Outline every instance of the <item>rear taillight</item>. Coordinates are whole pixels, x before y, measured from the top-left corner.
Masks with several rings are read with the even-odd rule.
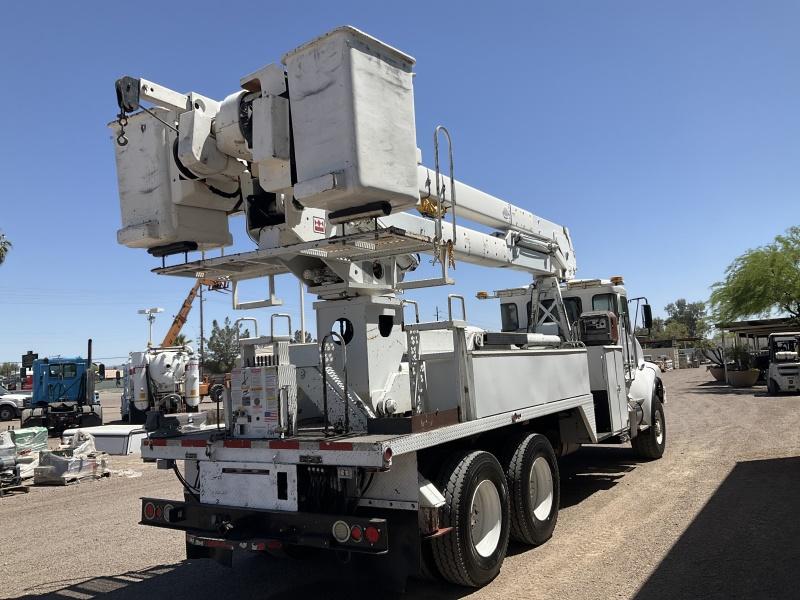
[[[363,537],[363,533],[362,528],[358,525],[354,525],[350,530],[350,539],[354,542],[360,542]]]
[[[151,502],[147,502],[144,507],[144,511],[143,511],[145,519],[149,520],[153,520],[156,515],[156,509],[155,505]]]
[[[381,535],[380,530],[376,527],[372,526],[368,526],[364,532],[364,537],[366,538],[367,542],[374,545],[379,541]]]

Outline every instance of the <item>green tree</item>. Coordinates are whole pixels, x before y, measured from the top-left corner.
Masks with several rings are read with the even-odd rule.
[[[7,379],[11,378],[15,374],[19,372],[19,367],[18,363],[12,362],[2,362],[0,365],[0,376],[1,376]]]
[[[178,346],[185,345],[189,343],[189,341],[186,335],[182,333],[181,334],[176,335],[175,340],[173,345]]]
[[[725,271],[725,279],[713,285],[710,300],[716,320],[724,322],[758,316],[767,316],[771,313],[778,312],[800,320],[800,227],[796,226],[788,229],[785,234],[776,236],[773,242],[764,246],[748,250],[732,262]]]
[[[672,337],[704,337],[708,329],[708,325],[706,321],[706,307],[704,302],[698,301],[689,303],[683,298],[679,298],[673,303],[669,303],[664,309],[668,316],[664,323],[666,329],[671,329]]]
[[[12,246],[12,244],[4,234],[0,233],[0,264],[3,263],[8,253]]]
[[[206,341],[207,349],[204,360],[204,368],[213,373],[221,374],[229,372],[233,368],[235,360],[239,353],[239,347],[237,341],[237,328],[239,337],[249,337],[249,331],[241,329],[239,325],[235,326],[231,325],[230,318],[226,317],[221,328],[217,320],[213,320],[211,335]]]

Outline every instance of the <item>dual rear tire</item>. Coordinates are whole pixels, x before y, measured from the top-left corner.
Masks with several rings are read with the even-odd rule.
[[[499,459],[487,451],[469,451],[460,454],[443,467],[438,483],[446,502],[441,514],[441,527],[452,527],[451,531],[432,540],[432,554],[437,569],[444,579],[456,584],[472,587],[481,587],[493,580],[500,571],[510,539],[531,545],[539,545],[551,537],[557,519],[559,496],[559,479],[555,453],[544,435],[526,433],[514,438],[499,455]]]

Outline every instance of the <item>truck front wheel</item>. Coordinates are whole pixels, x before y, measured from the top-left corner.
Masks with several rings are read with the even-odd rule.
[[[631,440],[632,446],[634,451],[639,457],[647,459],[656,459],[661,458],[664,452],[666,443],[666,427],[663,409],[663,405],[655,396],[652,400],[651,411],[651,425],[647,430],[640,432],[636,437]]]
[[[447,501],[442,511],[440,526],[453,528],[451,532],[432,540],[435,563],[442,577],[453,583],[471,587],[481,587],[493,580],[499,572],[506,554],[510,531],[508,490],[505,475],[497,459],[489,452],[473,451],[461,455],[444,468],[439,479],[439,488]]]
[[[560,497],[559,473],[555,453],[547,437],[537,433],[525,433],[510,442],[506,447],[502,463],[505,469],[509,489],[510,505],[511,536],[514,540],[531,545],[541,545],[551,537],[557,521]]]

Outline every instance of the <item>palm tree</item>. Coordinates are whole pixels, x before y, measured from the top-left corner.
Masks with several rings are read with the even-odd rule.
[[[3,263],[8,252],[12,246],[11,242],[6,238],[5,234],[0,233],[0,264]]]
[[[178,346],[185,345],[189,343],[189,341],[185,334],[181,334],[176,335],[173,345]]]

